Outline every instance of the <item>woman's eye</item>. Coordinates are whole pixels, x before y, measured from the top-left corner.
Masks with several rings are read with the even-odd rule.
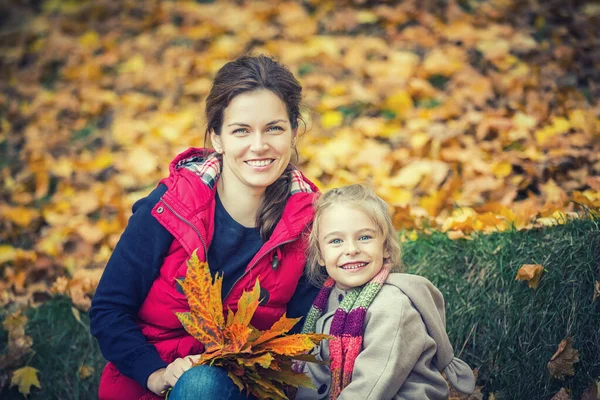
[[[235,130],[231,133],[236,134],[243,134],[247,133],[247,129],[245,128],[240,128]]]
[[[280,132],[284,130],[282,127],[278,126],[270,126],[269,128],[268,126],[267,132]]]

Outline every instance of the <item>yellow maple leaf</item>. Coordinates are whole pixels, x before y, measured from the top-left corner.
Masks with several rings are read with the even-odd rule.
[[[38,370],[32,367],[27,366],[22,368],[15,370],[12,375],[11,382],[11,386],[18,385],[18,391],[27,397],[30,393],[31,387],[34,386],[41,389],[41,386],[37,376]]]
[[[527,281],[530,288],[535,289],[537,288],[541,279],[541,276],[544,270],[544,266],[537,264],[524,264],[518,271],[515,279],[520,280]]]

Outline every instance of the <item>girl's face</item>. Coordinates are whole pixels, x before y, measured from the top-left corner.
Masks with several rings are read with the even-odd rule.
[[[296,132],[292,130],[285,104],[278,96],[269,90],[258,90],[240,94],[233,98],[224,111],[223,124],[220,135],[211,132],[211,138],[214,148],[223,155],[222,181],[226,192],[239,193],[250,191],[258,195],[264,194],[265,189],[280,177],[290,161],[292,150],[292,145]]]
[[[325,266],[329,276],[335,280],[338,287],[345,290],[363,285],[371,280],[382,268],[384,259],[388,255],[384,248],[385,240],[379,228],[365,212],[345,204],[334,204],[320,215],[318,240],[322,258],[318,263]]]

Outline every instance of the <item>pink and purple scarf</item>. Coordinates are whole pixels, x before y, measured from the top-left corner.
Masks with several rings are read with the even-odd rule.
[[[390,270],[386,264],[378,274],[363,286],[349,289],[334,314],[329,334],[334,337],[329,341],[331,381],[330,399],[335,400],[341,392],[351,381],[355,361],[362,348],[365,316],[368,308],[388,277]],[[316,298],[306,318],[302,333],[315,332],[317,320],[322,316],[327,306],[328,299],[335,284],[333,279],[329,278],[324,284]]]

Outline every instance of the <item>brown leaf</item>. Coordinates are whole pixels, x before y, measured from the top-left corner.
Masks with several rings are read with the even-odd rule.
[[[567,376],[571,376],[575,375],[574,363],[579,362],[579,354],[578,350],[572,348],[573,338],[568,337],[560,342],[557,350],[547,365],[551,376],[557,379],[563,380]]]
[[[596,281],[595,284],[595,288],[593,296],[593,302],[597,301],[596,300],[600,295],[600,282],[598,281]]]
[[[566,388],[561,388],[559,392],[558,392],[553,396],[551,400],[571,400],[571,397],[569,393]]]
[[[542,274],[544,270],[544,266],[537,264],[524,264],[518,271],[515,279],[518,280],[527,281],[530,288],[535,289],[537,288],[540,282]]]
[[[597,400],[600,398],[599,395],[600,381],[596,382],[592,382],[588,388],[586,389],[582,395],[581,400]]]
[[[80,367],[79,372],[80,379],[84,380],[88,378],[93,375],[94,371],[94,368],[91,366],[84,364]]]

